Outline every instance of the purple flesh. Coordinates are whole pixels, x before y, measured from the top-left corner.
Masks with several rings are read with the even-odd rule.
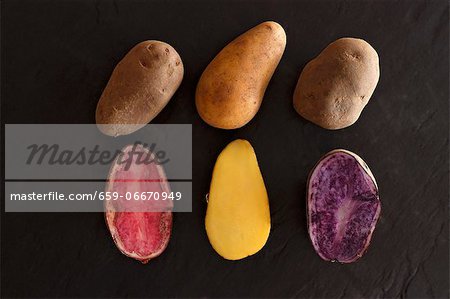
[[[325,155],[316,166],[311,174],[308,184],[308,222],[310,238],[316,251],[324,260],[350,263],[361,257],[368,246],[380,212],[381,205],[376,184],[363,160],[358,161],[354,155],[346,151],[337,150]]]

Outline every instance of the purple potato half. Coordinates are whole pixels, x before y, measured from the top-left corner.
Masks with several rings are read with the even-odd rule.
[[[379,197],[378,188],[374,177],[367,165],[358,155],[346,150],[338,149],[330,152],[321,158],[312,171],[309,177],[307,189],[308,231],[315,250],[320,257],[327,261],[337,261],[343,263],[350,263],[355,261],[363,255],[369,245],[374,230],[381,211],[381,203]]]

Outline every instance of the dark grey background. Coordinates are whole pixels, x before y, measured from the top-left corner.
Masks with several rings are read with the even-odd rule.
[[[173,234],[166,252],[145,266],[123,256],[114,246],[101,213],[39,213],[33,214],[1,213],[1,272],[2,296],[9,297],[375,297],[449,297],[448,165],[449,119],[448,91],[449,39],[449,21],[448,2],[395,1],[377,2],[335,1],[331,2],[237,1],[230,2],[80,1],[2,1],[2,123],[93,123],[96,103],[115,65],[131,47],[142,40],[155,39],[166,41],[175,47],[182,57],[186,69],[183,83],[170,103],[156,119],[154,123],[193,123],[193,213],[175,214]],[[306,233],[305,204],[305,188],[308,171],[324,153],[338,147],[352,150],[365,159],[378,180],[382,202],[382,214],[367,254],[356,263],[348,265],[324,262],[315,253]],[[199,118],[194,105],[195,86],[202,71],[219,50],[239,34],[265,20],[276,20],[285,28],[288,40],[285,54],[268,88],[260,111],[246,127],[232,131],[222,131],[208,126]],[[272,230],[267,245],[255,256],[236,262],[225,261],[214,252],[207,239],[204,228],[205,203],[203,199],[208,190],[213,164],[220,150],[234,138],[246,138],[254,145],[269,194],[272,220]],[[356,125],[340,131],[326,131],[300,118],[292,107],[292,95],[300,70],[330,42],[342,36],[360,37],[370,42],[379,53],[381,64],[381,79],[372,98]]]

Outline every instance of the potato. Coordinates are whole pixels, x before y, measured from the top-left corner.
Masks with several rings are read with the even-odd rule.
[[[379,59],[376,51],[365,40],[352,38],[341,38],[327,46],[318,56],[307,64],[300,75],[293,97],[293,102],[295,110],[306,119],[326,129],[339,129],[347,127],[356,122],[373,93],[379,79]]]
[[[219,255],[228,260],[238,260],[254,254],[264,246],[268,238],[271,226],[269,202],[263,178],[259,168],[256,156],[252,146],[248,141],[239,139],[230,143],[220,154],[214,166],[205,221],[205,226],[210,243]]]
[[[336,149],[323,156],[310,173],[307,185],[307,204],[308,230],[314,249],[321,258],[327,261],[337,261],[341,263],[351,263],[362,257],[369,245],[381,211],[381,204],[378,187],[375,178],[366,163],[356,154],[347,150]]]
[[[114,242],[119,250],[126,256],[136,259],[144,264],[160,255],[166,248],[170,239],[172,228],[172,220],[173,200],[157,200],[155,196],[151,198],[150,194],[171,194],[171,189],[162,164],[143,162],[156,159],[155,154],[147,148],[141,145],[132,144],[125,147],[121,151],[123,156],[118,155],[111,166],[104,194],[117,195],[111,200],[104,200],[105,218],[107,225]],[[141,199],[136,201],[136,195]]]
[[[184,74],[183,64],[179,55],[173,47],[163,42],[152,40],[139,43],[121,60],[115,68],[107,85],[102,94],[97,106],[96,115],[96,122],[100,130],[107,135],[116,136],[129,134],[141,128],[151,121],[164,108],[180,85]]]
[[[283,54],[286,43],[286,36],[282,27],[278,23],[267,21],[242,34],[222,49],[206,68],[199,81],[196,91],[196,107],[202,119],[211,126],[224,129],[233,129],[242,127],[252,119],[260,108],[266,88]]]

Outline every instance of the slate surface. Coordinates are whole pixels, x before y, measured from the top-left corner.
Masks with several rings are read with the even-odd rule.
[[[288,2],[276,1],[238,2],[80,1],[1,1],[2,49],[2,123],[93,123],[96,104],[114,66],[134,44],[147,39],[165,40],[177,49],[185,64],[185,78],[175,97],[156,119],[154,123],[192,123],[194,148],[193,213],[175,214],[173,236],[167,249],[162,256],[144,266],[121,255],[112,242],[101,213],[26,214],[1,213],[1,282],[3,297],[354,297],[449,297],[449,242],[448,183],[449,107],[448,103],[449,27],[448,2],[391,1],[379,2],[334,1]],[[306,233],[305,204],[305,189],[308,172],[322,155],[334,148],[345,148],[360,154],[370,166],[379,183],[382,202],[382,214],[367,255],[350,266],[324,262],[315,253]],[[222,131],[208,126],[199,118],[194,105],[195,86],[202,71],[219,50],[237,35],[265,20],[276,20],[284,26],[289,40],[284,56],[268,88],[260,111],[246,127],[232,131]],[[270,240],[259,254],[238,262],[225,261],[214,252],[206,237],[203,220],[206,206],[203,199],[208,190],[213,164],[218,153],[227,143],[236,138],[245,138],[251,141],[256,151],[269,193],[272,221]],[[355,125],[340,131],[326,131],[300,118],[293,109],[291,99],[300,70],[330,42],[342,36],[361,37],[370,42],[379,53],[381,61],[381,79],[370,102]]]

